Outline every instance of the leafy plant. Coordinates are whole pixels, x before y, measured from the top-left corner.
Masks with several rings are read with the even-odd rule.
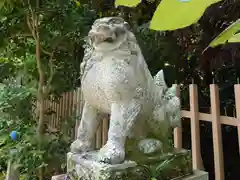
[[[155,12],[150,25],[150,29],[161,31],[172,30],[174,30],[187,27],[195,23],[200,19],[207,8],[211,5],[218,2],[223,1],[221,0],[161,0],[160,4],[159,4],[157,9]],[[138,5],[142,1],[138,0],[131,1],[125,0],[116,0],[115,3],[116,6],[120,6],[120,5],[124,6],[133,7]]]
[[[162,0],[154,14],[153,18],[152,19],[150,27],[151,29],[160,31],[173,30],[184,28],[198,22],[198,21],[202,16],[207,8],[211,5],[218,2],[223,1],[221,0]]]
[[[240,37],[239,39],[240,33],[239,34],[240,30],[240,19],[239,19],[233,23],[229,26],[213,40],[211,42],[208,47],[215,47],[219,45],[224,44],[227,42],[240,42]]]
[[[32,94],[32,90],[18,85],[10,84],[2,88],[0,92],[0,159],[1,157],[0,166],[0,171],[6,171],[6,162],[11,159],[18,165],[21,173],[25,180],[36,180],[38,175],[36,170],[45,167],[44,175],[45,177],[50,176],[54,173],[64,171],[66,166],[65,161],[65,155],[69,148],[72,137],[68,130],[73,128],[74,122],[74,117],[62,121],[61,131],[53,132],[48,131],[43,135],[42,142],[42,149],[38,149],[38,143],[35,129],[37,122],[33,114],[33,103],[36,102]],[[14,130],[17,131],[17,140],[13,142],[10,138],[9,133]]]
[[[140,2],[141,4],[141,0],[134,0],[130,1],[122,0],[116,0],[115,2],[115,6],[119,6],[122,5],[130,7],[134,7],[138,5]]]

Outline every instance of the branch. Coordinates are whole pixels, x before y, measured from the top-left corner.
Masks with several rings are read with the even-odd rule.
[[[24,34],[13,34],[9,37],[12,39],[18,37],[16,38],[23,37],[32,37],[32,33],[30,34],[26,34],[28,33]]]
[[[45,50],[41,47],[41,51],[45,54],[51,57],[52,53],[49,52]]]
[[[48,79],[46,87],[44,94],[44,96],[47,96],[50,92],[50,88],[51,86],[50,85],[53,78],[55,72],[53,66],[53,62],[52,62],[55,51],[54,49],[50,55],[49,61],[50,73],[50,77]]]
[[[26,19],[27,17],[27,24],[29,28],[29,30],[30,30],[32,35],[35,40],[37,40],[36,34],[33,26],[31,22],[30,21],[30,17],[29,16],[31,15],[27,15]]]

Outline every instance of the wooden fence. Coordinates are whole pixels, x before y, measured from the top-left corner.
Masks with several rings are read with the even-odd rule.
[[[240,150],[240,85],[236,84],[234,87],[235,92],[236,112],[236,117],[221,116],[220,114],[219,91],[218,86],[214,84],[210,85],[211,113],[203,113],[199,112],[198,101],[198,90],[197,85],[192,84],[189,85],[190,107],[190,111],[182,110],[181,113],[183,118],[190,118],[191,126],[191,141],[192,159],[193,169],[203,169],[203,166],[200,149],[200,132],[199,121],[207,121],[212,123],[212,132],[213,142],[214,156],[215,178],[217,180],[224,180],[224,169],[223,156],[221,124],[234,126],[238,128],[238,132],[239,148]],[[76,91],[64,94],[60,100],[60,103],[52,103],[46,102],[46,109],[52,107],[57,113],[50,118],[50,126],[57,128],[61,118],[71,115],[73,112],[80,116],[83,102],[81,100],[81,92],[79,88]],[[106,117],[102,122],[96,134],[96,147],[99,148],[106,143],[107,139],[108,123],[108,118]],[[181,128],[174,128],[174,144],[175,148],[182,149],[182,132]],[[79,122],[78,120],[75,127],[77,127]],[[180,93],[179,86],[178,87],[178,93]]]
[[[51,100],[45,100],[44,105],[44,111],[46,115],[48,122],[48,126],[52,129],[58,129],[60,128],[61,120],[62,120],[71,116],[80,116],[81,112],[81,107],[82,103],[81,99],[81,92],[80,88],[76,90],[71,92],[68,92],[64,94],[59,98],[56,100],[52,100],[55,98],[51,98]]]

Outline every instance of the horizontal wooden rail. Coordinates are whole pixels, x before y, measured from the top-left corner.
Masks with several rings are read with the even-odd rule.
[[[225,116],[220,116],[220,123],[225,125],[229,125],[237,127],[240,126],[240,118],[231,117]],[[198,112],[198,114],[199,120],[203,121],[212,122],[212,115],[207,113],[202,113]],[[185,118],[191,118],[191,111],[182,110],[181,113],[182,117]]]

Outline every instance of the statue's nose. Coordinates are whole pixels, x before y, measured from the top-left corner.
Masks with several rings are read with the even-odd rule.
[[[102,32],[106,31],[110,31],[110,27],[105,25],[102,25],[98,27],[97,30],[99,32],[101,32],[104,31]]]

